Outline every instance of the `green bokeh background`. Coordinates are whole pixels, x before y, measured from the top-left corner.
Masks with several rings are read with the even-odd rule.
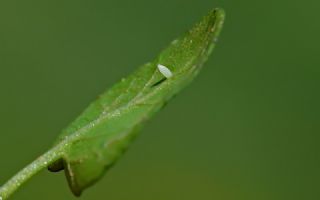
[[[188,29],[212,8],[223,7],[227,13],[227,19],[219,44],[197,80],[173,101],[148,124],[130,149],[99,183],[85,192],[80,199],[87,200],[111,199],[116,200],[216,200],[302,200],[320,200],[319,113],[320,61],[319,57],[320,27],[319,0],[271,0],[267,1],[247,0],[167,0],[155,1],[139,0],[131,1],[105,0],[51,0],[0,0],[0,180],[1,184],[23,167],[50,147],[60,130],[65,127],[103,90],[131,72],[138,66],[152,59],[175,38]],[[63,173],[54,174],[43,170],[12,197],[16,200],[59,199],[76,199],[69,191]]]

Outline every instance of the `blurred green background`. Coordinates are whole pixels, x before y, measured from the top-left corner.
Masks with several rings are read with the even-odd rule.
[[[129,1],[107,0],[57,0],[53,1],[39,0],[0,0],[0,11],[0,185],[19,170],[50,147],[60,130],[68,125],[97,95],[142,64],[151,60],[174,39],[188,29],[212,8],[223,7],[227,13],[227,19],[219,44],[197,80],[173,101],[148,124],[130,149],[99,183],[85,192],[80,199],[87,200],[111,199],[116,200],[134,199],[141,200],[240,200],[300,199],[320,200],[319,113],[320,61],[319,57],[320,27],[320,0],[271,0],[267,1],[247,0],[169,0],[154,1],[142,0]],[[43,170],[12,197],[16,200],[59,199],[76,199],[69,191],[63,173],[54,174]]]

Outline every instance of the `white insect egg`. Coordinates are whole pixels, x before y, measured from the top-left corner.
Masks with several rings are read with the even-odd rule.
[[[166,67],[166,66],[159,64],[158,65],[158,69],[162,75],[166,77],[167,78],[173,77],[171,76],[173,75],[171,71],[171,70]]]

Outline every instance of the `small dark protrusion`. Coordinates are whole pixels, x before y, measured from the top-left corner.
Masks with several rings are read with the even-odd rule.
[[[64,168],[63,160],[61,159],[52,164],[48,167],[48,170],[52,172],[58,172],[65,169]]]

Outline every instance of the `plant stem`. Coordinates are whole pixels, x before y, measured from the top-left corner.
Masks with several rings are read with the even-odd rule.
[[[19,172],[9,180],[1,187],[0,188],[0,200],[4,200],[9,198],[17,189],[34,175],[36,174],[43,169],[48,167],[51,164],[61,158],[62,154],[62,145],[57,145],[57,146],[51,149],[41,156],[39,157]]]

